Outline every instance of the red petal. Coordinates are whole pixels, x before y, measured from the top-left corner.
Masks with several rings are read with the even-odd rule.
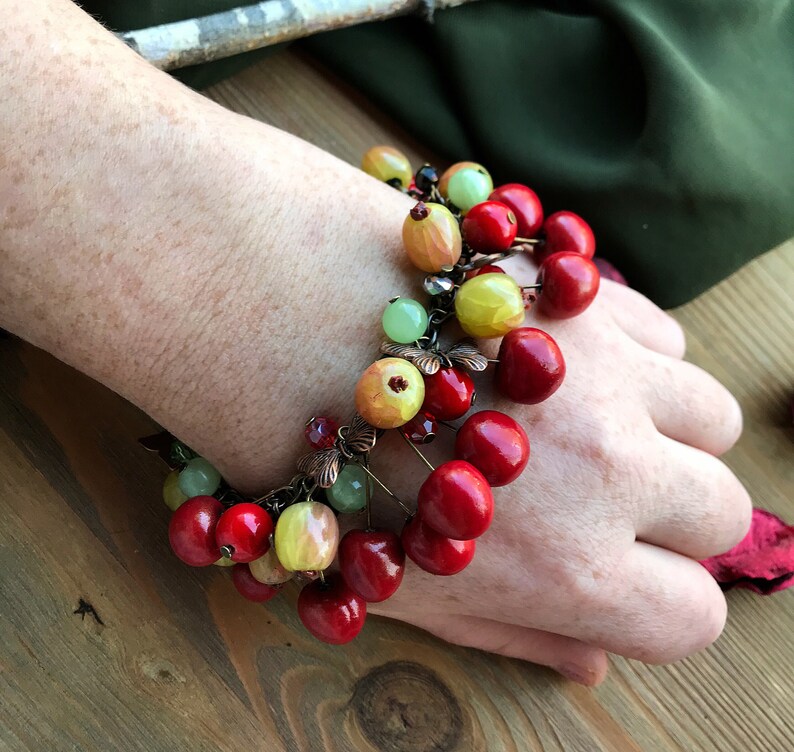
[[[735,587],[747,588],[761,594],[770,594],[794,585],[794,526],[789,526],[773,514],[761,509],[754,509],[750,529],[745,538],[730,551],[701,562],[725,590]]]

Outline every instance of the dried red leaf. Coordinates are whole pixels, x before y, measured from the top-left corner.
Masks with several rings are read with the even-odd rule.
[[[761,509],[754,509],[750,530],[743,540],[728,552],[701,562],[725,591],[734,587],[744,588],[766,595],[794,586],[794,526],[789,526],[773,514]]]

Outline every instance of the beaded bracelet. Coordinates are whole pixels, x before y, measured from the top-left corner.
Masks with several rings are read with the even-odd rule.
[[[290,482],[257,498],[247,498],[230,487],[211,464],[166,432],[140,440],[148,448],[157,451],[172,467],[163,488],[164,501],[173,511],[168,534],[173,552],[186,564],[232,566],[232,581],[245,599],[266,603],[296,574],[305,581],[297,603],[300,620],[316,638],[335,645],[353,640],[364,624],[368,602],[382,602],[395,593],[403,578],[406,554],[422,570],[437,575],[456,575],[473,560],[477,538],[490,527],[494,511],[492,488],[509,484],[521,474],[529,460],[530,444],[523,427],[510,416],[490,409],[473,413],[458,428],[453,424],[471,409],[475,394],[471,372],[485,371],[494,362],[497,392],[519,404],[536,404],[548,398],[561,386],[566,366],[556,341],[542,330],[522,326],[527,308],[535,303],[540,313],[551,318],[571,318],[588,308],[599,288],[599,273],[592,259],[596,246],[591,228],[577,215],[563,210],[545,218],[536,192],[515,182],[494,189],[490,175],[479,163],[459,162],[440,175],[428,164],[413,173],[407,158],[392,147],[377,146],[366,153],[361,169],[418,200],[403,224],[403,244],[412,263],[426,274],[422,285],[430,304],[399,297],[389,301],[381,321],[388,340],[381,345],[381,356],[364,371],[355,389],[356,416],[343,427],[330,417],[314,417],[306,423],[305,437],[313,451],[298,459],[297,472]],[[427,465],[430,472],[418,492],[415,512],[387,488],[370,469],[369,456],[384,431],[396,429]],[[372,501],[376,488],[400,506],[407,517],[401,533],[372,528]],[[522,288],[495,263],[517,253],[532,253],[540,265],[536,283]],[[440,424],[456,429],[454,458],[434,468],[417,447],[434,439]],[[453,318],[472,339],[502,337],[498,360],[489,361],[470,338],[444,348],[439,333]],[[349,531],[340,541],[337,514],[366,514],[366,527]],[[336,558],[339,571],[325,574]]]

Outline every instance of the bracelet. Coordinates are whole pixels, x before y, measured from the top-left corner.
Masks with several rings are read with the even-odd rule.
[[[473,559],[477,540],[490,526],[494,512],[493,488],[509,484],[521,474],[529,460],[530,444],[524,428],[507,414],[492,410],[475,411],[459,427],[451,423],[466,416],[475,401],[473,374],[494,365],[497,392],[519,404],[536,404],[550,397],[561,385],[567,367],[556,341],[540,329],[522,326],[526,309],[533,305],[548,318],[570,318],[587,309],[597,293],[600,277],[593,260],[595,241],[589,225],[573,212],[559,211],[545,218],[538,196],[528,187],[513,182],[495,189],[488,171],[476,162],[457,162],[439,177],[434,167],[425,164],[414,174],[406,157],[392,147],[378,146],[365,153],[361,169],[418,200],[403,223],[403,245],[412,263],[426,274],[422,285],[429,304],[401,297],[390,300],[381,321],[388,340],[381,345],[379,358],[364,371],[355,388],[355,416],[344,426],[329,417],[313,417],[306,423],[305,436],[312,450],[297,461],[297,472],[287,484],[251,499],[231,488],[208,461],[166,432],[140,440],[146,448],[158,452],[171,468],[162,492],[173,514],[169,526],[170,547],[183,562],[193,566],[232,566],[232,580],[243,597],[261,603],[271,600],[293,576],[303,580],[297,606],[299,617],[311,634],[332,645],[350,642],[364,626],[368,602],[382,602],[395,593],[403,580],[406,556],[422,569],[437,576],[460,573]],[[429,473],[418,492],[414,511],[385,486],[370,467],[370,455],[383,431],[396,429],[427,466]],[[401,507],[407,518],[401,534],[372,527],[372,502],[376,490]],[[540,265],[536,284],[522,287],[496,263],[518,253],[532,253]],[[418,447],[434,439],[441,425],[456,430],[454,458],[433,468]],[[470,338],[445,347],[440,337],[443,327],[454,319]],[[340,538],[337,515],[363,513],[367,523]],[[474,338],[502,338],[497,361],[491,361],[479,351]],[[336,559],[339,571],[325,573]]]

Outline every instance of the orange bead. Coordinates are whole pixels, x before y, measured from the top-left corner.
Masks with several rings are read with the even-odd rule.
[[[442,175],[439,182],[438,187],[439,192],[444,198],[448,198],[448,187],[449,181],[454,174],[460,170],[466,168],[471,168],[489,175],[488,171],[483,166],[478,163],[467,161],[462,161],[451,165]]]
[[[363,157],[361,167],[363,171],[381,181],[387,182],[391,180],[398,180],[404,188],[408,188],[413,177],[413,173],[408,158],[395,148],[388,146],[375,146],[368,150]]]
[[[412,263],[418,268],[429,273],[441,271],[444,266],[452,266],[460,259],[462,248],[461,234],[458,222],[448,209],[440,204],[419,202],[411,211],[404,221],[402,234],[404,247]]]

